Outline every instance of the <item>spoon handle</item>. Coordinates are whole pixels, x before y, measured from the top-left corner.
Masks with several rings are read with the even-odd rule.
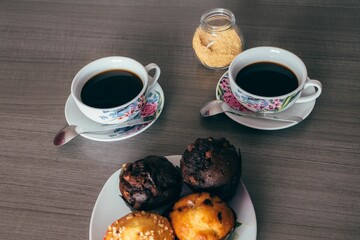
[[[231,109],[224,109],[225,112],[228,112],[236,115],[249,117],[253,117],[257,118],[273,120],[277,121],[290,122],[298,123],[302,121],[304,119],[298,116],[287,115],[279,113],[273,114],[260,113],[248,112],[244,112],[238,111]]]

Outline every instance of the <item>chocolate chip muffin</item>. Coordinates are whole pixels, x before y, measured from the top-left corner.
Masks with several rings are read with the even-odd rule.
[[[217,195],[224,200],[226,200],[233,196],[240,180],[242,167],[241,166],[241,155],[240,150],[237,150],[226,138],[216,138],[211,137],[207,138],[199,138],[193,143],[188,145],[180,161],[180,167],[182,176],[185,183],[194,191],[205,191]]]
[[[104,240],[143,240],[147,239],[152,240],[174,240],[174,235],[173,230],[168,219],[158,214],[153,213],[149,213],[142,211],[140,212],[136,211],[128,214],[117,220],[110,225],[105,233]]]
[[[177,201],[173,207],[173,209],[170,213],[170,220],[175,234],[179,240],[207,239],[208,240],[220,240],[225,238],[234,228],[236,219],[233,210],[222,200],[217,196],[204,192],[202,193],[194,193],[186,196]]]
[[[182,178],[180,172],[166,157],[151,155],[132,163],[128,163],[123,165],[119,178],[120,178],[119,187],[122,197],[128,204],[132,208],[136,210],[152,210],[161,206],[162,207],[167,204],[175,202],[178,198],[182,189]]]

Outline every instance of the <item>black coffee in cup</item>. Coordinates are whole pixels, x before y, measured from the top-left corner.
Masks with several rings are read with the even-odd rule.
[[[140,77],[133,73],[129,71],[123,70],[108,70],[110,71],[105,71],[98,74],[89,79],[84,85],[81,91],[81,99],[83,103],[89,106],[96,108],[111,108],[123,105],[123,104],[127,103],[136,97],[141,91],[143,87],[143,83]]]
[[[299,85],[298,80],[295,74],[288,68],[282,65],[272,62],[258,62],[247,65],[243,68],[237,73],[235,83],[240,87],[247,92],[256,95],[260,96],[269,97],[281,96],[289,93],[296,89]]]

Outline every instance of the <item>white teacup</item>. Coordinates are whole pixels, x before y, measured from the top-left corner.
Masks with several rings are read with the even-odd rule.
[[[99,59],[89,63],[80,70],[75,76],[71,85],[71,94],[76,104],[84,115],[96,122],[104,124],[114,124],[128,121],[139,114],[146,100],[146,95],[148,91],[157,81],[160,75],[160,68],[155,63],[151,63],[145,66],[145,67],[137,61],[130,58],[118,56],[112,56]],[[142,86],[133,98],[118,106],[104,107],[96,107],[85,104],[81,96],[84,85],[95,76],[112,70],[117,71],[124,71],[129,72],[141,80]],[[153,77],[149,76],[149,70],[156,69]],[[126,88],[128,84],[124,83],[122,87]]]
[[[234,58],[229,67],[229,77],[231,89],[237,100],[245,107],[251,111],[255,112],[270,113],[274,113],[282,111],[290,107],[295,103],[302,103],[312,101],[319,97],[322,91],[322,84],[317,80],[313,80],[308,77],[306,66],[300,58],[294,54],[286,50],[280,48],[263,46],[265,47],[256,47],[244,51]],[[283,93],[278,96],[264,96],[255,94],[245,90],[236,83],[237,74],[243,69],[248,66],[259,62],[264,63],[274,63],[278,65],[283,66],[291,71],[296,77],[297,81],[297,87],[293,90]],[[305,97],[301,97],[301,92],[307,87],[315,87],[316,91],[312,94]],[[275,86],[275,88],[282,88],[281,84],[280,86]]]

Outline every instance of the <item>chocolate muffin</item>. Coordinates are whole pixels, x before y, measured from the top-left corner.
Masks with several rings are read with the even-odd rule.
[[[123,165],[120,175],[120,179],[119,186],[122,197],[128,204],[132,208],[136,210],[153,210],[161,206],[162,207],[168,203],[172,203],[178,199],[182,189],[182,178],[179,171],[166,157],[151,155],[132,163],[128,163]]]
[[[177,201],[174,206],[172,211],[170,213],[170,220],[175,234],[179,240],[206,239],[217,240],[224,239],[234,228],[236,219],[233,210],[222,200],[218,196],[203,192],[201,193],[194,193],[186,196]]]
[[[224,200],[226,200],[233,196],[240,180],[242,167],[241,166],[241,155],[240,150],[237,150],[226,138],[216,138],[211,137],[207,138],[199,138],[193,143],[188,145],[180,161],[180,167],[182,176],[185,183],[194,191],[205,191],[217,195]]]

